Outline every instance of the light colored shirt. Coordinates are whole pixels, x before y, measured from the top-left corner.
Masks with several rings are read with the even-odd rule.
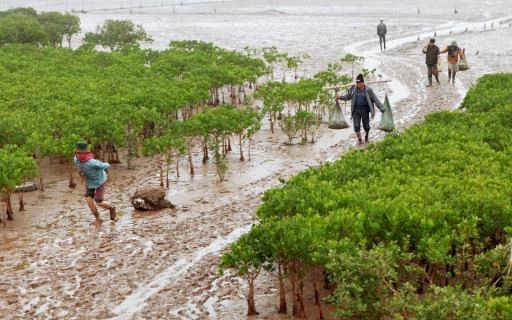
[[[104,171],[110,168],[110,164],[101,162],[100,160],[92,159],[86,162],[80,162],[75,156],[73,159],[74,165],[79,168],[86,180],[86,185],[88,189],[95,189],[99,188],[103,184],[104,184],[107,178],[107,173]]]

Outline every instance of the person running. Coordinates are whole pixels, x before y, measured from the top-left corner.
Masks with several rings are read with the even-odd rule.
[[[115,221],[116,219],[116,210],[114,205],[104,200],[104,196],[107,182],[107,171],[110,167],[110,164],[101,162],[101,161],[95,159],[86,142],[78,142],[74,151],[75,155],[73,159],[73,163],[80,171],[80,176],[86,180],[86,190],[85,192],[86,202],[88,206],[95,218],[97,223],[103,222],[100,218],[97,206],[104,208],[109,210],[110,220]]]
[[[387,32],[387,28],[385,23],[384,23],[382,18],[381,17],[380,22],[377,27],[377,33],[379,37],[380,50],[382,51],[386,49],[386,45],[385,36]]]
[[[375,104],[381,112],[384,112],[384,107],[371,88],[365,85],[363,74],[359,74],[356,78],[356,85],[350,89],[347,93],[335,98],[338,100],[346,101],[351,99],[351,113],[353,121],[354,130],[357,138],[357,144],[362,145],[363,143],[360,130],[361,128],[361,121],[362,121],[365,134],[364,142],[369,143],[370,119],[370,114],[372,119],[375,115]]]
[[[440,53],[447,53],[448,69],[448,83],[452,82],[453,86],[455,83],[455,78],[456,74],[459,70],[458,66],[459,58],[464,58],[464,53],[462,49],[457,46],[457,41],[453,40],[450,45],[440,50]]]
[[[426,46],[421,50],[426,56],[426,61],[427,69],[428,83],[427,87],[432,87],[432,75],[434,75],[438,85],[440,84],[438,74],[437,64],[438,62],[438,57],[440,53],[440,49],[435,44],[435,40],[433,37]]]

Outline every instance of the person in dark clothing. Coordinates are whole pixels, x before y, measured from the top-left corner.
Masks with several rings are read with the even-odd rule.
[[[377,33],[379,37],[380,49],[381,51],[386,49],[386,45],[385,36],[387,32],[386,24],[384,24],[383,20],[381,17],[380,22],[377,27]]]
[[[428,83],[427,87],[432,87],[432,75],[434,75],[437,83],[439,86],[440,81],[439,81],[437,65],[438,61],[438,57],[440,53],[440,49],[435,44],[435,39],[432,38],[426,46],[421,50],[426,56],[427,73],[428,79]]]
[[[365,143],[368,143],[369,139],[370,123],[370,114],[372,119],[375,115],[375,104],[381,112],[384,112],[384,107],[371,88],[365,85],[363,74],[359,74],[356,79],[356,85],[351,88],[347,93],[336,98],[338,100],[342,100],[344,101],[351,100],[351,113],[353,121],[354,130],[356,134],[358,144],[363,144],[363,143],[360,131],[361,127],[361,121],[362,121],[365,134]]]

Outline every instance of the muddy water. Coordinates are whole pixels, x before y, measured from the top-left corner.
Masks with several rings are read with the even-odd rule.
[[[138,159],[137,170],[127,170],[124,164],[113,166],[107,194],[120,209],[121,219],[115,224],[107,222],[97,227],[89,225],[92,220],[81,195],[83,185],[74,190],[68,189],[65,166],[55,163],[43,174],[47,183],[45,192],[26,193],[26,212],[16,213],[15,221],[0,229],[0,272],[4,275],[0,281],[0,316],[8,319],[241,319],[245,313],[244,282],[237,277],[218,276],[216,267],[220,252],[250,227],[262,193],[269,187],[278,185],[278,178],[287,178],[301,170],[334,159],[354,146],[351,129],[329,130],[324,122],[319,130],[314,144],[288,146],[282,133],[271,134],[267,123],[255,137],[250,161],[240,162],[237,148],[231,153],[227,181],[219,182],[211,165],[200,165],[200,158],[196,159],[196,176],[191,178],[184,160],[180,166],[180,176],[172,175],[168,196],[178,209],[144,213],[130,209],[128,198],[137,187],[159,183],[157,170],[144,159]],[[364,56],[366,65],[393,82],[372,86],[382,96],[389,93],[398,129],[402,130],[421,121],[428,112],[456,108],[467,90],[478,77],[488,72],[512,70],[512,29],[509,25],[512,5],[509,1],[493,1],[493,7],[483,1],[446,1],[443,7],[432,1],[365,1],[344,1],[342,6],[335,0],[311,1],[222,1],[203,3],[199,1],[119,1],[29,1],[14,0],[0,2],[1,10],[25,4],[43,11],[85,7],[86,14],[81,14],[83,32],[91,31],[106,19],[130,19],[143,26],[154,39],[153,48],[165,48],[171,39],[196,39],[213,42],[227,48],[275,46],[294,55],[307,53],[312,57],[300,71],[308,76],[349,52]],[[426,72],[421,48],[435,32],[439,46],[447,45],[453,37],[467,52],[472,70],[458,73],[456,86],[447,85],[446,69],[441,75],[441,87],[425,88]],[[257,283],[257,308],[262,318],[275,319],[277,286],[268,275],[263,274]],[[388,25],[388,50],[380,52],[375,34],[376,24],[381,16]],[[380,139],[385,135],[377,130],[371,130],[371,139]],[[377,116],[371,125],[376,128],[379,120]],[[458,13],[452,13],[456,4]]]

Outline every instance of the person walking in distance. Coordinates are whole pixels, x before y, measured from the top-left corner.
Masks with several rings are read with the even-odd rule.
[[[464,59],[464,51],[460,48],[457,45],[457,41],[453,40],[450,45],[440,50],[440,53],[447,53],[448,55],[447,59],[448,63],[448,83],[452,82],[452,85],[454,85],[455,81],[456,72],[458,71],[458,67],[459,57]]]
[[[386,45],[385,36],[387,32],[387,28],[385,23],[384,23],[382,18],[381,17],[380,22],[377,27],[377,33],[379,37],[380,50],[382,51],[386,49]]]
[[[95,218],[97,223],[101,222],[97,206],[104,208],[109,210],[110,220],[115,221],[116,219],[116,210],[114,205],[104,200],[104,196],[107,182],[107,171],[110,167],[110,164],[101,162],[101,161],[95,159],[86,142],[77,142],[74,152],[75,155],[73,159],[74,164],[80,171],[80,175],[86,182],[86,190],[85,192],[86,202],[88,206]]]
[[[436,80],[437,84],[439,84],[438,69],[437,70],[438,57],[440,53],[440,49],[435,44],[435,39],[432,38],[426,46],[421,50],[426,56],[425,62],[427,66],[428,83],[427,87],[432,87],[432,75],[434,75]]]
[[[356,135],[358,144],[362,145],[363,143],[360,130],[362,122],[365,133],[364,143],[368,143],[369,139],[370,123],[370,114],[372,119],[375,115],[375,107],[376,105],[381,112],[384,112],[384,107],[371,88],[365,85],[363,74],[359,74],[356,78],[356,85],[352,87],[347,93],[336,98],[336,99],[346,101],[351,99],[351,113],[353,121],[354,130]]]

